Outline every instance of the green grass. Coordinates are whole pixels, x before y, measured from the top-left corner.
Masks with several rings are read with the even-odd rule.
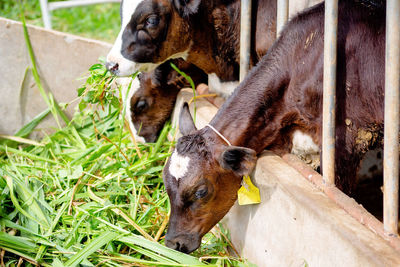
[[[53,29],[86,37],[106,41],[113,43],[120,29],[119,3],[108,3],[106,4],[102,4],[64,9],[56,10],[52,12],[52,21]],[[43,20],[42,22],[39,0],[23,0],[24,7],[27,23],[39,26],[43,26]],[[19,0],[0,0],[0,16],[16,20],[20,20],[19,11]]]
[[[229,256],[230,242],[224,229],[218,227],[204,237],[201,248],[190,255],[183,254],[163,246],[170,208],[167,194],[162,182],[162,170],[175,142],[167,140],[167,134],[175,135],[169,124],[164,127],[156,143],[136,144],[125,127],[123,101],[120,88],[113,86],[114,78],[101,63],[91,67],[85,84],[77,90],[81,100],[73,119],[65,121],[68,126],[56,128],[53,134],[45,137],[38,142],[26,139],[44,117],[51,114],[56,118],[63,115],[50,95],[42,94],[49,107],[12,137],[0,135],[0,169],[0,264],[6,266],[34,265],[51,266],[141,266],[145,265],[154,266],[247,266],[247,262]],[[28,50],[31,55],[33,72],[37,72],[32,49]],[[26,41],[29,48],[30,42],[27,34]],[[40,76],[35,79],[40,86]]]
[[[121,264],[146,265],[199,266],[205,264],[224,266],[237,266],[245,264],[229,256],[227,252],[229,245],[226,231],[220,228],[205,236],[202,247],[190,256],[168,249],[162,245],[170,207],[167,195],[162,182],[162,169],[174,143],[167,140],[167,134],[174,131],[167,124],[156,143],[135,145],[131,140],[130,134],[124,127],[122,116],[122,97],[119,91],[111,86],[114,79],[100,63],[90,69],[91,73],[85,85],[78,90],[81,99],[80,108],[67,126],[33,145],[19,143],[11,140],[1,140],[0,149],[0,258],[10,266],[15,266],[21,259],[27,264],[40,264],[44,266],[74,266],[81,264],[88,266],[96,265],[117,266]],[[197,257],[207,257],[203,262]]]

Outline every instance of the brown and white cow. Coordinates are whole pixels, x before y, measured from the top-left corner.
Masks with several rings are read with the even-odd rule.
[[[186,105],[182,111],[180,121],[180,129],[184,136],[179,139],[171,157],[164,169],[163,177],[171,205],[171,215],[166,240],[166,246],[188,253],[197,248],[203,235],[209,231],[228,211],[236,199],[243,175],[251,173],[256,161],[256,156],[266,148],[281,155],[296,149],[310,152],[319,151],[321,146],[322,119],[324,4],[320,4],[300,14],[289,22],[279,38],[259,63],[239,86],[210,123],[211,127],[196,130]],[[347,193],[351,193],[356,181],[356,176],[360,161],[367,150],[382,146],[384,107],[385,9],[381,6],[371,5],[372,1],[366,0],[344,0],[339,2],[337,75],[336,154],[336,185]],[[229,146],[221,136],[227,139],[233,145]]]
[[[175,102],[180,89],[191,86],[188,81],[170,66],[171,63],[175,64],[179,69],[191,77],[195,85],[207,82],[207,75],[201,70],[192,64],[187,63],[181,59],[175,59],[164,63],[157,67],[154,71],[138,74],[138,81],[132,82],[131,91],[128,100],[127,106],[128,114],[128,119],[130,123],[130,127],[135,135],[136,141],[155,142],[160,132],[166,121],[170,116],[174,107]]]
[[[150,72],[161,63],[172,58],[182,58],[195,65],[209,74],[209,81],[213,89],[226,96],[230,94],[237,85],[239,69],[239,42],[240,0],[226,1],[199,1],[133,0],[124,0],[121,4],[121,30],[113,47],[107,57],[106,67],[118,76],[129,76],[138,70]],[[144,86],[135,81],[132,86],[131,92],[132,102],[139,98],[149,103],[146,110],[141,111],[139,116],[135,116],[136,112],[132,110],[130,118],[131,122],[130,128],[140,141],[153,141],[158,133],[157,129],[170,117],[178,90],[172,86],[167,87],[173,92],[153,92],[153,86]],[[273,42],[275,37],[276,0],[264,0],[254,2],[255,15],[253,36],[260,36],[253,47],[253,63],[257,62]],[[157,80],[150,78],[152,74],[145,74],[147,80]],[[165,106],[149,104],[155,102],[164,103]],[[169,83],[168,81],[160,81],[161,87]],[[163,72],[167,73],[167,68],[163,66]],[[153,97],[146,100],[145,95]],[[130,106],[135,109],[135,103]],[[154,132],[150,132],[153,127]]]
[[[169,58],[183,58],[199,67],[209,74],[209,84],[213,91],[227,97],[238,84],[239,60],[239,46],[240,0],[224,1],[176,1],[154,0],[123,0],[121,7],[121,30],[114,45],[107,58],[107,68],[119,76],[127,76],[132,74],[137,70],[150,70]],[[253,1],[252,63],[257,63],[274,41],[275,37],[276,0]],[[133,124],[131,126],[133,132],[137,132],[137,125],[147,125],[148,129],[157,128],[170,117],[177,90],[168,85],[168,90],[173,90],[171,94],[151,92],[153,87],[149,86],[139,89],[135,83],[131,91],[135,99],[136,92],[144,100],[144,95],[152,95],[148,102],[163,102],[166,106],[151,106],[152,112],[143,111],[138,118],[132,113]],[[290,2],[291,13],[294,13],[321,0],[298,0]],[[148,130],[141,128],[139,136],[148,135]],[[161,108],[158,116],[154,117],[157,108]],[[151,139],[158,133],[153,132]],[[163,68],[164,73],[167,68]]]

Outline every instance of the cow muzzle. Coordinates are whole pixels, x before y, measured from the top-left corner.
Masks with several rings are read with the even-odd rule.
[[[166,246],[172,249],[185,253],[189,254],[190,253],[197,249],[200,245],[201,241],[201,237],[197,234],[179,234],[175,235],[168,232],[166,236],[165,242]]]

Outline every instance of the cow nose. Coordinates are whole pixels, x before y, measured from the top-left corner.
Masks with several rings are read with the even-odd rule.
[[[187,247],[182,241],[176,240],[166,240],[166,246],[170,248],[184,253],[188,253],[189,251]]]
[[[119,64],[117,63],[111,62],[107,62],[106,64],[106,68],[110,71],[115,74],[117,74],[119,68]]]

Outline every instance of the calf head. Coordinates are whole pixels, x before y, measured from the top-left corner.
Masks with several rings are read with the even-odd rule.
[[[153,72],[141,73],[138,76],[139,81],[138,88],[132,88],[132,95],[130,96],[129,111],[130,109],[129,119],[131,123],[131,128],[140,136],[144,138],[146,142],[154,142],[158,136],[165,123],[171,116],[177,96],[181,88],[190,86],[187,80],[170,66],[171,61],[167,61],[156,68]],[[197,67],[182,60],[171,60],[179,69],[191,77],[195,84],[201,83],[207,81],[207,75]]]
[[[106,65],[108,69],[118,76],[129,76],[138,70],[143,71],[149,71],[153,69],[158,65],[170,58],[185,58],[191,45],[189,28],[189,22],[181,16],[187,16],[197,11],[201,1],[199,0],[171,1],[167,0],[123,0],[121,4],[121,30],[113,47],[107,57],[107,61]]]
[[[176,147],[164,169],[163,177],[167,192],[170,198],[171,214],[166,240],[166,246],[188,254],[198,248],[202,237],[227,213],[234,203],[237,197],[237,192],[240,186],[243,175],[250,174],[256,162],[256,154],[254,150],[242,147],[228,146],[213,132],[207,127],[200,130],[196,130],[186,103],[180,115],[180,130],[183,135],[177,142]]]
[[[172,112],[179,91],[182,86],[178,83],[182,83],[183,78],[179,80],[178,73],[171,68],[168,61],[155,69],[154,71],[146,73],[141,73],[138,75],[139,83],[139,88],[135,89],[130,99],[130,120],[133,125],[135,131],[148,142],[155,142],[163,126],[170,116]]]

